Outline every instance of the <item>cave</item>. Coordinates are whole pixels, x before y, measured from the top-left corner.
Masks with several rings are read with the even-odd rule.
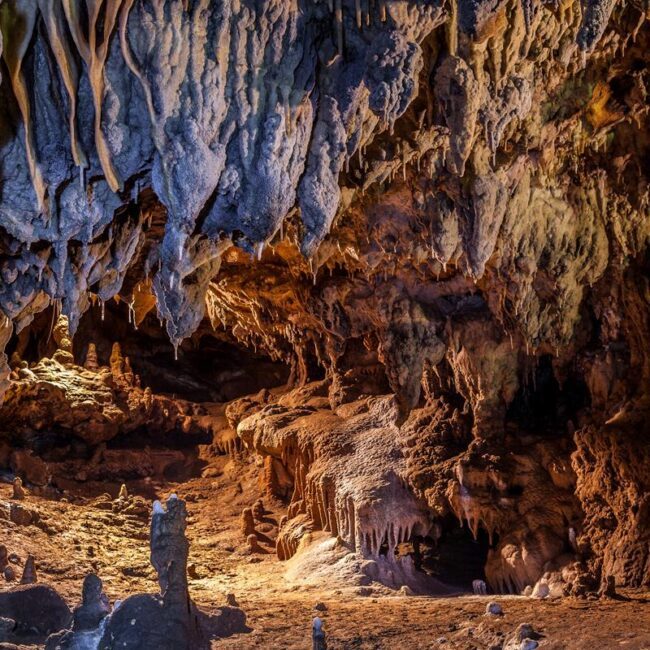
[[[450,515],[436,524],[436,536],[417,536],[401,551],[405,554],[413,557],[414,565],[417,570],[460,592],[472,592],[474,580],[486,581],[485,567],[490,549],[498,545],[498,535],[492,541],[487,532],[480,527],[475,537],[467,526],[461,525],[455,517]]]
[[[650,165],[650,26],[647,2],[606,0],[579,2],[393,0],[0,0],[0,647],[54,650],[190,650],[301,647],[418,648],[524,650],[567,647],[650,647]]]
[[[145,387],[149,387],[153,392],[174,395],[192,402],[228,402],[248,394],[286,385],[291,369],[280,360],[273,360],[262,350],[257,352],[214,330],[205,322],[193,337],[186,339],[175,349],[155,315],[150,313],[137,325],[130,319],[128,304],[114,303],[87,310],[81,319],[73,343],[73,352],[77,358],[86,359],[90,342],[95,346],[98,362],[104,365],[108,364],[114,342],[118,343]],[[34,363],[57,347],[51,335],[57,316],[55,308],[48,308],[29,326],[8,342],[5,353],[10,356],[16,353],[21,359]]]
[[[581,374],[570,368],[560,384],[553,370],[553,359],[551,355],[544,355],[536,359],[534,367],[521,383],[517,393],[509,406],[506,420],[515,423],[519,431],[533,433],[540,435],[563,435],[563,429],[571,422],[576,422],[580,412],[589,406],[589,391]]]

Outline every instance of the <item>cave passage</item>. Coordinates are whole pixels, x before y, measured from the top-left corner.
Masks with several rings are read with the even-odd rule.
[[[98,305],[90,308],[81,319],[79,327],[73,339],[74,356],[77,363],[84,363],[90,342],[96,346],[99,364],[108,364],[113,344],[118,343],[144,387],[150,387],[153,393],[171,395],[193,402],[227,402],[247,394],[284,385],[289,378],[290,370],[287,365],[238,343],[226,332],[216,332],[207,324],[180,345],[176,352],[154,312],[147,315],[137,328],[130,322],[127,304],[110,301],[102,308]],[[33,323],[10,341],[6,351],[10,356],[15,352],[24,360],[34,364],[57,348],[52,338],[52,324],[57,317],[52,307],[37,315]]]
[[[417,536],[400,551],[412,556],[416,569],[436,579],[445,584],[468,592],[472,592],[472,581],[477,580],[485,580],[485,566],[491,545],[486,531],[479,527],[476,540],[466,525],[460,526],[456,517],[448,514],[435,528],[440,536],[436,538],[429,536]],[[497,538],[493,544],[498,542]]]
[[[535,360],[535,365],[522,382],[508,410],[507,420],[517,426],[520,431],[548,436],[565,434],[568,421],[576,421],[578,412],[589,405],[589,393],[584,380],[577,372],[569,372],[561,385],[553,370],[553,359],[551,355],[544,355]]]

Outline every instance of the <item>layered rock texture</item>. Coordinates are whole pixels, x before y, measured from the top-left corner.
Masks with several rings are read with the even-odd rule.
[[[497,2],[377,0],[94,0],[1,1],[2,54],[0,94],[0,311],[0,424],[7,442],[0,460],[22,477],[21,459],[33,467],[44,439],[81,439],[91,457],[125,435],[187,435],[219,452],[260,454],[264,489],[288,506],[276,543],[279,557],[287,560],[306,546],[312,533],[324,529],[365,562],[369,575],[397,587],[414,575],[462,587],[481,577],[496,591],[521,591],[536,584],[556,593],[597,591],[602,580],[635,586],[650,584],[650,381],[649,46],[648,6],[640,1]],[[209,349],[207,340],[249,351],[248,368],[265,356],[263,378],[228,391],[233,375],[219,374],[224,400],[255,392],[224,407],[214,395],[190,401],[201,385],[187,360]],[[161,345],[157,316],[176,354],[150,355],[147,348]],[[184,388],[153,393],[157,362],[167,382]],[[42,486],[65,471],[41,471]],[[49,451],[48,463],[66,462]]]

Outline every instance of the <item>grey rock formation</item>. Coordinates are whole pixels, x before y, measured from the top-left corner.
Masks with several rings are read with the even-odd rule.
[[[63,599],[52,587],[45,585],[29,585],[18,585],[9,590],[0,592],[0,614],[15,621],[13,633],[18,640],[21,635],[33,638],[34,634],[44,636],[68,627],[71,620],[71,612]]]
[[[200,2],[131,0],[108,3],[100,21],[101,2],[89,13],[77,12],[74,3],[40,0],[34,3],[6,0],[2,9],[3,55],[8,72],[0,88],[1,141],[0,150],[0,218],[6,254],[0,261],[4,284],[0,293],[0,309],[21,328],[51,301],[59,304],[74,333],[81,314],[89,307],[89,291],[105,301],[120,290],[126,270],[141,246],[147,227],[132,205],[143,188],[152,187],[168,212],[164,238],[146,261],[158,300],[158,308],[173,341],[179,342],[199,325],[208,281],[216,273],[223,240],[233,239],[247,250],[262,249],[297,202],[304,225],[303,250],[310,256],[329,229],[338,208],[338,178],[345,162],[378,131],[394,123],[413,99],[422,62],[419,42],[444,16],[436,2],[397,2],[383,15],[369,13],[357,22],[349,2],[338,21],[323,3],[304,0],[236,3],[220,0],[205,7]]]
[[[120,648],[144,650],[190,650],[207,647],[204,632],[199,623],[200,613],[189,597],[187,577],[187,562],[189,547],[185,532],[187,514],[184,502],[173,495],[167,501],[165,510],[159,502],[154,503],[150,537],[151,561],[158,575],[160,595],[142,594],[130,596],[112,613],[105,626],[99,646],[99,650],[116,650]]]
[[[73,631],[84,631],[93,630],[97,628],[102,620],[110,613],[110,606],[108,598],[103,591],[103,587],[101,579],[96,574],[89,574],[84,579],[82,590],[82,603],[73,610]]]

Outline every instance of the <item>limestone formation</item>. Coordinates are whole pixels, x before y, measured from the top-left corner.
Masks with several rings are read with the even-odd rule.
[[[199,627],[197,611],[189,596],[187,577],[187,563],[189,544],[185,534],[187,512],[183,501],[173,495],[166,501],[166,508],[159,502],[154,502],[150,535],[151,562],[158,575],[159,595],[142,594],[130,596],[115,609],[105,627],[98,648],[102,650],[116,650],[120,648],[148,650],[159,649],[185,649],[204,648],[206,643],[202,631]]]
[[[36,572],[35,559],[33,555],[29,554],[25,562],[20,582],[22,585],[26,585],[33,584],[37,582],[37,576]]]
[[[615,577],[610,575],[611,576],[604,576],[599,593],[600,597],[612,598],[616,598],[616,586]]]
[[[78,632],[88,631],[96,629],[104,618],[109,614],[111,610],[108,598],[103,591],[103,587],[101,579],[96,574],[89,574],[84,578],[82,590],[82,603],[73,610],[73,631]]]
[[[173,495],[167,500],[165,512],[154,512],[152,517],[150,542],[151,556],[151,562],[158,575],[158,581],[163,602],[170,612],[190,612],[190,603],[187,582],[187,561],[189,550],[189,544],[185,535],[186,519],[187,515],[184,502]]]
[[[474,580],[472,583],[473,593],[476,595],[487,595],[487,586],[483,580]],[[488,604],[488,609],[491,604],[492,603]]]
[[[16,500],[23,500],[25,497],[25,491],[23,487],[22,480],[20,477],[15,477],[13,481],[12,486],[13,491],[12,494],[12,498]]]
[[[244,508],[242,512],[241,519],[241,531],[243,536],[247,538],[251,535],[255,535],[255,522],[252,509],[250,508]]]
[[[315,617],[312,624],[312,650],[326,650],[327,648],[326,636],[325,631],[323,625],[323,621],[319,617]]]
[[[100,367],[97,373],[72,364],[63,365],[53,359],[45,358],[29,370],[29,374],[15,381],[7,393],[5,405],[0,409],[0,429],[11,429],[15,436],[30,436],[32,431],[48,427],[71,432],[91,443],[95,444],[110,440],[120,433],[134,430],[144,426],[156,431],[181,429],[189,434],[206,431],[201,419],[192,417],[192,404],[160,395],[152,396],[150,392],[138,386],[132,372],[125,371],[125,362],[116,343],[111,356],[110,367]],[[28,460],[27,456],[22,452],[16,456],[16,466],[20,469]],[[31,466],[42,461],[29,459]]]
[[[99,368],[97,353],[95,343],[89,343],[88,349],[86,355],[84,366],[87,370],[93,371],[97,371]]]
[[[258,539],[257,535],[253,533],[248,535],[246,540],[247,544],[247,551],[253,554],[261,552],[261,548]]]
[[[264,505],[262,499],[258,499],[254,504],[252,509],[252,513],[255,521],[262,521],[264,517],[265,511]]]

